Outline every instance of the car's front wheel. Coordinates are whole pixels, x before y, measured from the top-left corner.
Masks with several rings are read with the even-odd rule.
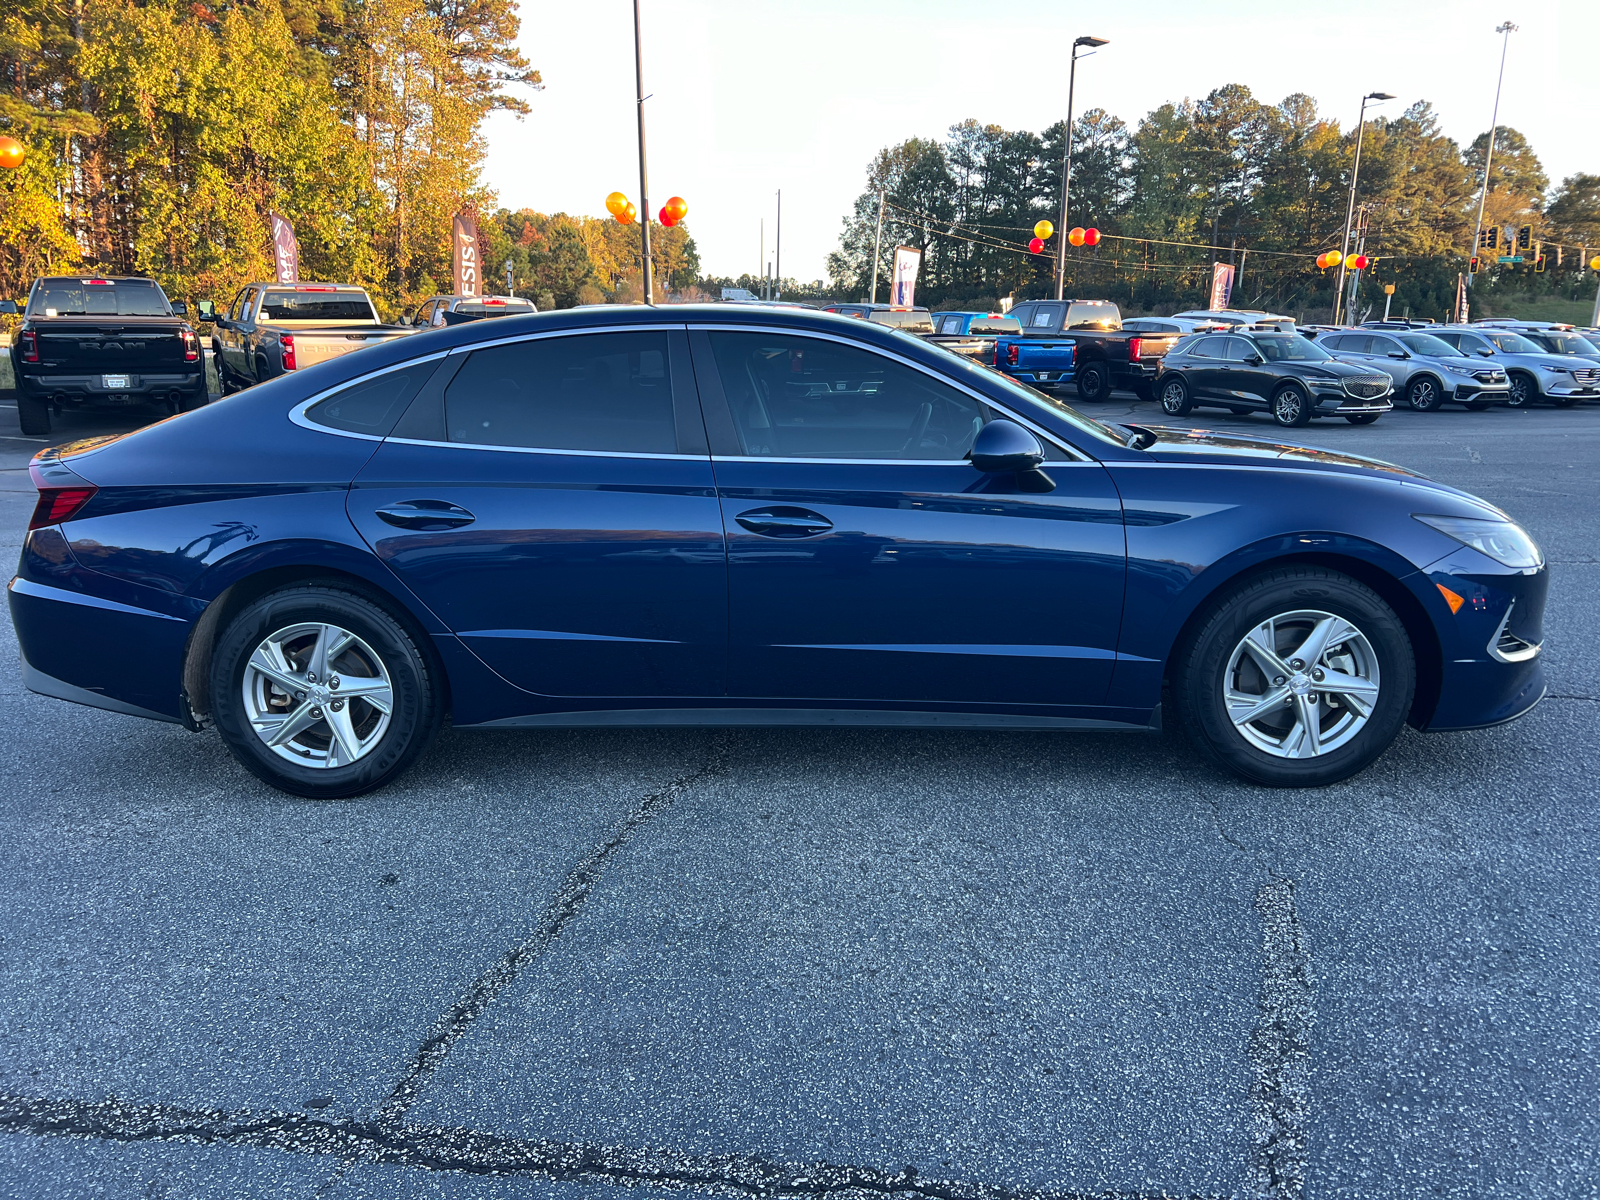
[[[1302,389],[1295,385],[1291,384],[1283,387],[1273,396],[1272,411],[1274,419],[1279,425],[1287,427],[1302,427],[1310,423],[1312,412],[1309,398]]]
[[[1188,415],[1192,408],[1192,402],[1187,384],[1181,377],[1173,376],[1160,385],[1159,398],[1163,412],[1169,416],[1179,417]]]
[[[388,612],[368,598],[337,583],[307,583],[268,594],[248,605],[226,626],[214,649],[211,677],[211,712],[235,759],[265,782],[293,794],[321,798],[356,796],[380,787],[403,772],[434,738],[441,724],[440,688],[433,666],[417,640]]]
[[[1406,392],[1407,403],[1413,410],[1425,412],[1437,411],[1442,407],[1444,400],[1438,384],[1431,378],[1424,376],[1412,381]]]
[[[1105,365],[1099,362],[1090,362],[1083,365],[1077,372],[1076,385],[1079,398],[1085,401],[1100,401],[1109,397],[1111,390],[1108,372]]]
[[[1250,780],[1271,786],[1322,786],[1349,778],[1378,758],[1399,734],[1411,707],[1415,684],[1414,651],[1402,621],[1382,598],[1364,584],[1330,569],[1288,566],[1240,582],[1213,602],[1175,656],[1171,680],[1179,718],[1192,740],[1212,761]]]
[[[1509,376],[1509,392],[1505,400],[1507,406],[1513,408],[1526,408],[1531,406],[1538,395],[1537,384],[1533,377],[1521,372],[1511,372]]]

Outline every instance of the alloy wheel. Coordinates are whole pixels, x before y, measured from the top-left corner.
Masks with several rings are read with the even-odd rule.
[[[1377,656],[1367,637],[1347,619],[1321,610],[1296,610],[1272,617],[1253,628],[1233,649],[1221,683],[1225,709],[1236,731],[1252,746],[1275,757],[1301,759],[1323,756],[1350,742],[1368,724],[1381,692]]]
[[[1527,407],[1532,403],[1534,388],[1531,380],[1521,374],[1513,374],[1509,381],[1509,393],[1506,402],[1509,407],[1518,408]]]
[[[1166,414],[1174,416],[1182,416],[1185,412],[1185,403],[1186,395],[1184,385],[1180,382],[1175,380],[1168,383],[1163,389],[1161,396],[1162,408]]]
[[[1413,383],[1407,397],[1410,407],[1419,411],[1431,411],[1438,406],[1437,391],[1432,381],[1428,379],[1421,379]]]
[[[1278,423],[1287,426],[1299,424],[1303,405],[1302,397],[1293,388],[1285,388],[1274,400],[1274,416]]]
[[[390,724],[395,695],[389,674],[379,655],[359,636],[336,625],[303,622],[274,632],[260,642],[244,667],[243,694],[245,717],[261,741],[278,756],[303,766],[318,768],[346,767],[363,758],[380,743]]]

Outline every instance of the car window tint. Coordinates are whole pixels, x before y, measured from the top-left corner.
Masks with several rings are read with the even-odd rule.
[[[1434,357],[1455,355],[1455,349],[1434,336],[1426,334],[1405,334],[1398,339],[1405,348],[1416,354]]]
[[[1114,305],[1107,303],[1077,303],[1070,306],[1068,310],[1067,329],[1105,330],[1115,330],[1120,328],[1120,312]]]
[[[1381,336],[1373,336],[1370,340],[1370,346],[1369,353],[1384,356],[1401,351],[1401,347],[1390,338]]]
[[[445,392],[446,434],[451,442],[492,446],[644,453],[678,452],[668,360],[668,339],[663,330],[533,339],[475,351],[457,373]]]
[[[1483,336],[1504,353],[1538,353],[1542,351],[1539,346],[1520,334],[1508,331],[1488,333]]]
[[[409,365],[351,385],[309,408],[305,416],[313,422],[339,430],[382,437],[388,435],[411,400],[438,364],[434,361]]]
[[[1059,322],[1064,306],[1052,304],[1042,304],[1036,306],[1032,317],[1029,323],[1030,327],[1045,327],[1054,328]]]
[[[1224,339],[1217,337],[1202,337],[1187,351],[1191,356],[1200,358],[1219,359],[1224,356]]]
[[[1245,339],[1237,337],[1228,337],[1220,340],[1223,344],[1221,357],[1228,361],[1240,362],[1256,352],[1254,347]]]
[[[709,335],[728,402],[746,455],[776,458],[954,460],[964,458],[984,420],[985,409],[978,401],[916,369],[864,349],[794,334],[713,332]]]
[[[973,320],[967,332],[972,335],[1000,335],[1019,334],[1022,329],[1016,319],[1008,316],[1000,317],[980,317]]]

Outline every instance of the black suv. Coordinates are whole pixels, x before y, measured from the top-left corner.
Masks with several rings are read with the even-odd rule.
[[[1185,338],[1165,355],[1155,386],[1156,396],[1167,416],[1184,416],[1194,407],[1220,407],[1239,414],[1265,410],[1282,426],[1305,426],[1315,416],[1343,416],[1353,424],[1368,424],[1392,409],[1393,380],[1387,373],[1355,367],[1335,360],[1324,348],[1297,333],[1235,332],[1226,334],[1198,334]]]

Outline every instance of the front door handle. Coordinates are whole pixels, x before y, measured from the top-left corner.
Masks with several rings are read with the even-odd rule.
[[[788,506],[776,506],[754,510],[737,515],[735,519],[746,530],[759,535],[781,538],[803,538],[824,534],[833,528],[833,523],[823,515],[807,509]]]
[[[459,528],[475,521],[475,515],[466,509],[447,501],[432,499],[420,499],[395,502],[376,510],[376,515],[387,523],[401,528],[422,531],[433,531]]]

